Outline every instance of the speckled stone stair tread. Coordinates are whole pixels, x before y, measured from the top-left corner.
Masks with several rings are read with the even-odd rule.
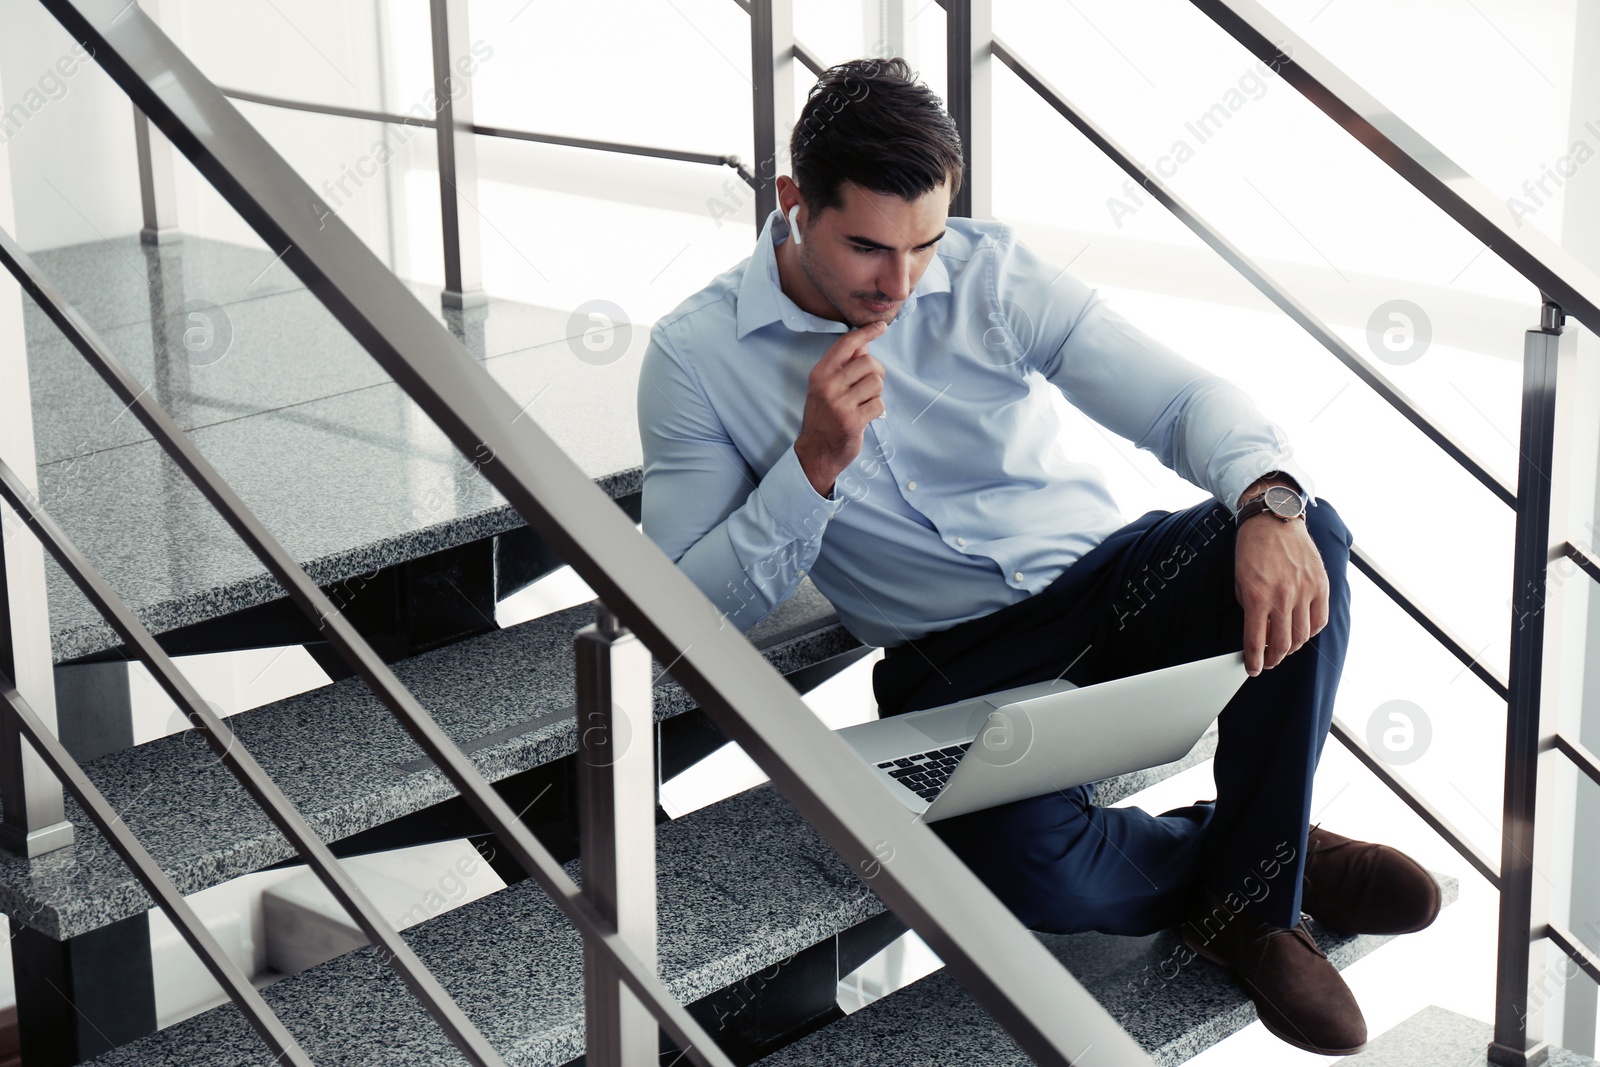
[[[883,911],[883,906],[770,786],[756,789],[661,827],[658,833],[661,972],[674,994],[687,1003],[776,964],[794,953]],[[532,881],[526,881],[406,931],[407,940],[510,1064],[564,1064],[583,1052],[581,947],[576,933]],[[263,991],[317,1063],[437,1065],[464,1062],[371,948],[345,955]],[[104,1067],[270,1064],[272,1059],[236,1010],[228,1004],[91,1061]],[[355,1028],[346,1024],[355,1017],[381,1021],[381,1025]]]
[[[1357,1056],[1335,1061],[1355,1067],[1489,1067],[1486,1052],[1493,1035],[1491,1024],[1434,1005],[1427,1007],[1377,1037]],[[1600,1067],[1596,1060],[1570,1049],[1551,1047],[1545,1067]]]
[[[340,838],[449,798],[456,793],[359,679],[348,679],[228,719],[239,740],[275,778],[325,840]],[[593,605],[581,605],[510,629],[492,632],[400,662],[394,671],[489,778],[498,779],[574,752],[572,635],[593,620]],[[186,894],[290,857],[292,850],[196,733],[191,731],[91,761],[86,769],[124,819]],[[73,936],[149,907],[149,899],[69,797],[69,817],[77,828],[78,842],[69,849],[32,860],[0,853],[0,911],[55,937]],[[786,673],[858,646],[840,627],[827,601],[809,585],[749,634],[777,670]],[[654,695],[657,718],[680,713],[695,703],[673,680],[663,676]]]
[[[1039,935],[1042,942],[1161,1066],[1180,1064],[1252,1022],[1256,1013],[1246,994],[1218,967],[1194,956],[1171,930],[1147,937],[1127,938],[1101,934]],[[761,1067],[930,1067],[966,1062],[992,1067],[1024,1067],[1032,1062],[946,971],[939,971],[762,1060]],[[1312,923],[1319,944],[1340,970],[1372,952],[1391,938],[1340,934]],[[1437,875],[1447,904],[1455,900],[1460,886],[1453,877]]]
[[[140,247],[136,238],[44,251],[37,262],[124,363],[319,582],[327,584],[518,527],[523,522],[310,293],[268,251],[194,237],[158,252]],[[277,599],[281,590],[37,306],[25,303],[40,496],[49,510],[155,633],[199,622]],[[471,312],[438,312],[438,290],[414,285],[419,300],[447,320],[518,404],[543,397],[530,416],[613,498],[639,491],[641,455],[637,434],[615,432],[633,424],[638,352],[601,368],[575,358],[567,343],[568,313],[499,299]],[[117,638],[52,560],[47,565],[54,656],[60,663],[116,646]],[[180,307],[202,309],[217,351],[170,353],[190,321],[174,318]],[[153,309],[172,309],[153,323]]]

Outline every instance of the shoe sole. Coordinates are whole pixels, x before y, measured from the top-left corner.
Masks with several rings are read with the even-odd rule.
[[[1276,1026],[1261,1012],[1253,985],[1240,977],[1221,958],[1194,942],[1186,930],[1179,935],[1185,945],[1198,955],[1226,971],[1251,997],[1258,1018],[1266,1030],[1280,1040],[1301,1050],[1325,1056],[1344,1056],[1355,1055],[1366,1047],[1367,1042],[1345,1049],[1331,1049],[1313,1045],[1297,1035],[1285,1032]]]

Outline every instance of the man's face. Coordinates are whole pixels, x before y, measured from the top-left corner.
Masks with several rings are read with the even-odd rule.
[[[807,278],[852,329],[875,321],[892,322],[932,261],[948,215],[949,195],[943,183],[915,201],[867,190],[848,181],[840,187],[841,207],[810,214],[802,228],[803,243],[798,246],[799,262]]]

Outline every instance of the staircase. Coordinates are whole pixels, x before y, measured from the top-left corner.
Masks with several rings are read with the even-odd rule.
[[[1247,1023],[1252,1010],[1239,990],[1165,933],[1146,938],[1030,937],[848,763],[793,699],[865,655],[809,584],[747,637],[790,687],[760,669],[744,640],[680,609],[689,586],[664,560],[644,556],[590,483],[636,520],[641,476],[633,422],[634,362],[596,366],[578,356],[563,313],[506,302],[435,314],[456,338],[452,344],[346,227],[307,220],[309,189],[142,12],[101,0],[42,0],[70,32],[95,42],[112,77],[281,255],[194,239],[147,249],[128,238],[43,255],[41,266],[299,562],[356,629],[466,757],[441,773],[144,431],[31,306],[26,321],[42,501],[173,655],[303,645],[334,682],[242,713],[229,724],[315,831],[343,858],[465,837],[507,887],[415,924],[387,915],[404,937],[301,963],[264,995],[295,1037],[244,1021],[252,990],[235,985],[232,1003],[152,1033],[146,893],[91,822],[69,799],[77,843],[31,860],[0,853],[0,907],[12,920],[26,1063],[276,1063],[260,1034],[297,1061],[381,1063],[640,1061],[614,1052],[642,1035],[616,985],[656,989],[627,942],[624,895],[605,850],[636,827],[612,810],[622,791],[581,767],[573,635],[596,621],[595,603],[500,628],[499,601],[570,559],[608,600],[597,636],[622,640],[620,617],[671,663],[654,662],[650,721],[623,724],[654,753],[660,783],[737,736],[784,788],[752,788],[656,828],[661,984],[694,1021],[652,991],[647,1008],[699,1063],[926,1063],[1080,1062],[1073,1036],[1114,1062],[1180,1063]],[[64,743],[121,821],[185,894],[289,862],[296,852],[192,731],[135,744],[120,640],[53,563],[46,574]],[[946,0],[952,117],[969,145],[991,106],[990,71],[1005,65],[1517,514],[1517,597],[1540,598],[1553,545],[1600,581],[1600,565],[1547,528],[1560,503],[1531,476],[1573,432],[1556,418],[1554,368],[1575,358],[1560,342],[1566,308],[1594,327],[1600,282],[1534,236],[1518,236],[1500,253],[1545,294],[1525,351],[1524,469],[1514,490],[1410,406],[1402,394],[1083,116],[991,31],[989,5]],[[1335,735],[1502,892],[1495,1062],[1531,1067],[1545,1055],[1523,1017],[1528,943],[1547,939],[1594,975],[1600,966],[1555,919],[1544,925],[1531,896],[1535,765],[1546,740],[1597,782],[1600,760],[1572,739],[1540,731],[1540,621],[1513,634],[1511,679],[1475,672],[1509,700],[1506,848],[1498,869],[1342,728]],[[1439,154],[1309,48],[1280,51],[1272,18],[1249,0],[1194,0],[1196,7],[1314,100],[1491,248],[1510,231]],[[472,302],[478,248],[447,216],[461,208],[452,143],[521,133],[480,129],[446,102],[465,0],[436,0],[432,7],[448,291],[411,285],[423,309]],[[950,966],[843,1019],[834,1001],[839,980],[905,931],[902,915],[939,946]],[[750,0],[757,158],[776,160],[775,85],[812,60],[789,32],[786,5]],[[141,127],[141,180],[148,234],[171,234],[170,206]],[[1211,737],[1181,762],[1105,784],[1100,803],[1127,796],[1211,755]],[[580,880],[579,833],[604,825],[583,847],[598,896],[573,897],[528,835]],[[988,214],[987,145],[980,148],[955,213]],[[901,849],[869,885],[834,850],[859,861],[880,833]],[[609,662],[584,674],[586,707],[612,715]],[[454,1004],[400,979],[409,945]],[[1319,932],[1340,967],[1382,943]],[[759,216],[772,195],[731,157],[703,158],[751,180]],[[1390,582],[1383,591],[1426,627],[1429,615]],[[1436,625],[1429,632],[1465,662],[1475,658]],[[469,442],[498,448],[496,462],[472,463]],[[674,668],[712,709],[698,709]],[[604,814],[579,823],[580,801]]]
[[[905,929],[771,787],[763,785],[659,828],[662,978],[740,1061],[766,1064],[967,1062],[1002,1065],[1032,1062],[945,972],[935,973],[845,1018],[830,999],[837,980]],[[133,434],[99,438],[75,453],[63,444],[77,426],[116,427],[115,407],[96,380],[72,381],[82,362],[29,305],[30,362],[39,415],[41,496],[80,543],[119,545],[118,567],[155,576],[132,601],[147,618],[162,620],[176,648],[217,650],[237,625],[246,647],[286,623],[268,618],[273,592],[247,555],[210,542],[194,570],[170,567],[172,542],[126,536],[156,445]],[[571,637],[594,616],[584,604],[503,629],[481,627],[394,662],[394,670],[492,782],[534,802],[522,811],[558,853],[572,851],[568,783],[576,743]],[[453,805],[454,792],[359,679],[347,679],[231,717],[230,725],[326,839],[345,843],[342,855],[474,829]],[[520,879],[503,891],[417,925],[406,938],[511,1064],[558,1064],[581,1058],[584,1042],[581,941],[540,889]],[[353,484],[375,484],[403,496],[411,449],[400,429],[422,418],[390,381],[364,382],[352,369],[362,359],[334,324],[302,326],[314,340],[274,351],[272,367],[286,381],[321,382],[288,400],[233,415],[195,371],[186,394],[197,440],[221,441],[258,464],[234,475],[239,485],[277,467],[286,426],[336,448]],[[294,851],[209,751],[183,733],[94,757],[88,774],[186,894],[293,859]],[[1171,932],[1140,938],[1038,935],[1160,1064],[1179,1064],[1252,1021],[1246,996],[1213,965],[1191,959]],[[266,997],[319,1062],[454,1063],[460,1056],[370,947],[354,950],[270,986]],[[67,285],[79,285],[91,319],[154,367],[173,358],[118,284],[129,282],[112,253],[148,259],[152,288],[169,268],[265,279],[240,290],[249,312],[223,305],[234,322],[314,318],[318,310],[257,251],[191,238],[179,253],[83,246],[41,254],[40,264]],[[352,605],[387,572],[474,553],[524,580],[550,565],[490,489],[452,496],[449,512],[367,543],[360,525],[313,528],[322,540],[312,573]],[[71,849],[31,861],[0,852],[0,909],[27,928],[66,942],[146,911],[151,901],[69,798],[79,840]],[[770,662],[804,689],[863,652],[810,583],[748,635]],[[273,1059],[230,1004],[96,1057],[95,1064],[267,1064]],[[481,319],[485,358],[560,369],[560,314],[497,300]],[[655,702],[664,775],[711,751],[722,739],[658,663]],[[115,639],[52,563],[52,632],[57,661],[67,669],[105,658]],[[1096,799],[1109,805],[1211,756],[1213,732],[1184,760],[1103,783]],[[626,509],[640,474],[572,441],[573,455]],[[260,509],[270,525],[288,532],[328,518],[326,502],[308,493]],[[1319,942],[1342,969],[1388,940],[1317,929]],[[358,1015],[386,1020],[377,1032],[340,1024]],[[388,412],[391,422],[341,422],[356,412]],[[1447,903],[1455,898],[1455,880],[1441,876]],[[170,531],[192,516],[161,516]]]
[[[370,372],[370,361],[266,253],[191,237],[176,251],[144,251],[134,241],[45,252],[38,259],[129,362],[169,389],[163,403],[189,416],[186,425],[261,513],[296,549],[337,604],[381,629],[398,676],[575,875],[573,634],[594,618],[588,603],[502,629],[493,626],[494,603],[557,562],[447,447],[394,384]],[[1008,1037],[941,971],[844,1019],[835,1002],[836,982],[906,929],[771,787],[763,785],[658,828],[662,978],[738,1062],[849,1063],[851,1048],[874,1047],[877,1062],[1028,1062]],[[341,856],[456,836],[471,836],[509,887],[407,929],[406,939],[511,1064],[565,1064],[584,1054],[581,941],[542,890],[527,881],[362,681],[349,678],[233,716],[229,726]],[[156,491],[164,461],[30,304],[30,366],[39,414],[41,496],[74,538],[92,550],[172,651],[211,651],[305,638],[256,562],[223,531],[204,530],[204,501]],[[291,860],[295,852],[213,755],[188,731],[95,755],[84,768],[185,894]],[[1209,963],[1178,964],[1173,937],[1040,937],[1162,1064],[1181,1062],[1250,1021],[1249,1000]],[[269,986],[265,995],[318,1062],[452,1063],[460,1056],[371,947],[359,947]],[[518,397],[539,395],[538,418],[579,407],[599,433],[570,433],[564,447],[625,510],[635,501],[640,476],[631,419],[632,380],[612,381],[583,408],[576,383],[595,369],[567,356],[561,314],[497,300],[469,326],[490,368]],[[39,934],[71,945],[147,911],[150,898],[69,798],[77,844],[34,861],[0,853],[0,910]],[[863,654],[810,583],[751,632],[750,641],[803,692]],[[271,1063],[271,1056],[230,1003],[96,1057],[104,1064]],[[213,366],[185,366],[139,290],[156,294],[174,272],[193,290],[237,294],[220,308],[235,330],[232,350]],[[686,768],[724,740],[659,663],[653,699],[662,780]],[[52,633],[57,662],[66,673],[114,656],[114,637],[52,563]],[[1102,784],[1098,802],[1111,804],[1211,756],[1214,732],[1183,760]],[[1340,967],[1372,951],[1383,938],[1321,937]],[[337,471],[350,492],[324,492],[322,478],[285,476],[302,462]],[[437,478],[459,474],[461,490],[429,497]],[[920,1032],[888,1059],[883,1037]],[[383,1018],[382,1027],[346,1026],[351,1018]]]
[[[570,770],[575,750],[573,633],[594,618],[594,605],[570,607],[502,630],[492,626],[494,602],[554,564],[493,492],[462,471],[461,490],[429,497],[429,481],[467,466],[443,443],[417,431],[426,421],[370,361],[266,253],[190,237],[179,251],[145,251],[135,242],[54,250],[37,259],[132,366],[159,383],[197,441],[299,554],[338,604],[386,627],[398,676],[559,856],[575,854]],[[228,724],[321,834],[346,854],[471,834],[514,886],[408,930],[406,937],[512,1063],[562,1064],[582,1054],[581,944],[549,899],[506,861],[445,780],[360,679],[347,678],[234,716]],[[833,1017],[836,981],[905,929],[769,786],[661,826],[662,977],[748,1060]],[[226,531],[205,531],[205,503],[181,491],[161,492],[164,460],[35,308],[29,305],[30,375],[39,406],[40,495],[72,537],[98,557],[172,651],[209,651],[312,637],[278,607],[271,581]],[[209,750],[188,731],[94,755],[84,769],[185,894],[293,859],[294,851]],[[269,997],[317,1059],[367,1061],[377,1039],[397,1062],[453,1062],[454,1050],[372,949],[360,949],[270,986]],[[18,924],[70,946],[149,910],[149,897],[69,798],[78,845],[33,861],[0,853],[0,907]],[[483,358],[516,395],[540,393],[551,411],[571,410],[574,381],[591,382],[593,368],[566,357],[562,315],[498,300],[476,317]],[[809,688],[864,653],[810,582],[748,637],[799,688]],[[95,1062],[268,1062],[271,1058],[230,1005],[115,1050]],[[606,433],[568,437],[564,446],[625,510],[638,498],[637,436],[610,432],[631,422],[632,380],[597,389],[583,416]],[[191,290],[238,294],[220,309],[235,330],[231,350],[213,365],[189,366],[148,298],[174,284],[173,273]],[[116,657],[113,636],[63,573],[50,563],[52,646],[64,675]],[[659,663],[654,695],[663,778],[686,767],[723,741]],[[319,493],[282,491],[258,500],[250,488],[281,480],[303,460],[342,474],[338,508]],[[1106,804],[1211,756],[1212,733],[1184,760],[1103,785]],[[382,1029],[332,1025],[382,1009]],[[153,497],[156,523],[138,522]],[[421,495],[433,510],[402,509]]]

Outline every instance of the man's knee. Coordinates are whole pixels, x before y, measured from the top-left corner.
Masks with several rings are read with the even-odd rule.
[[[1324,499],[1307,507],[1306,519],[1308,530],[1321,555],[1330,581],[1343,580],[1350,553],[1353,538],[1342,518],[1332,504]]]

